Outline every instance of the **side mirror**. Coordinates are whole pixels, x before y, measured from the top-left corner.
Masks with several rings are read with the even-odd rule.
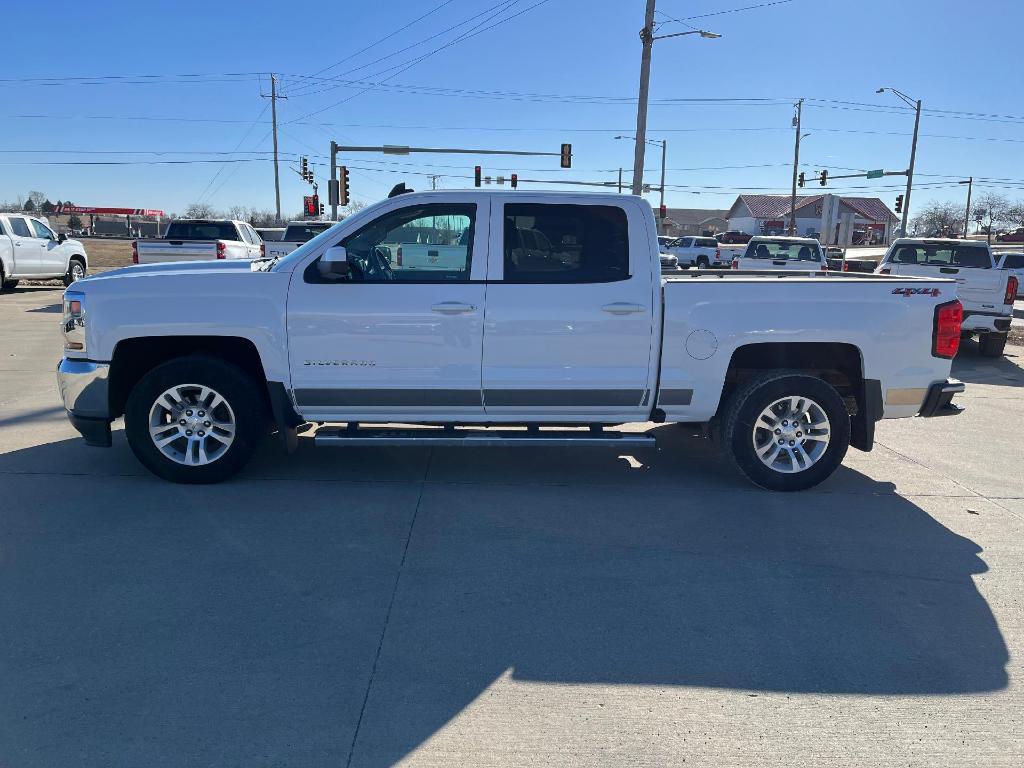
[[[68,238],[66,234],[64,233],[60,233],[57,238],[58,243],[64,243]]]
[[[350,266],[347,260],[347,252],[344,246],[336,245],[328,248],[318,263],[318,269],[321,277],[328,280],[339,280],[348,278],[350,274]]]

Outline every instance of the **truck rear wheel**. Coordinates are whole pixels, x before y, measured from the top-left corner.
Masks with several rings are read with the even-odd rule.
[[[213,483],[222,481],[239,471],[250,459],[263,432],[266,417],[257,384],[237,366],[210,357],[196,356],[174,359],[149,371],[131,391],[125,409],[125,431],[131,449],[143,465],[158,477],[177,483]]]
[[[754,483],[769,490],[796,491],[813,487],[828,478],[842,462],[850,442],[850,418],[842,397],[829,383],[810,375],[784,371],[762,375],[748,382],[734,394],[727,408],[723,422],[723,439],[740,471]]]
[[[1007,341],[1008,335],[1004,333],[986,333],[980,335],[980,354],[985,357],[999,357],[1003,355]]]
[[[66,288],[74,282],[83,278],[86,276],[86,269],[84,263],[78,257],[72,257],[69,263],[68,270],[63,279],[63,283]]]

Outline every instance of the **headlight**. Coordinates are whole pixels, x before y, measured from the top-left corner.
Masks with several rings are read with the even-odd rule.
[[[86,352],[85,323],[85,296],[81,293],[66,292],[63,301],[63,316],[62,329],[65,340],[64,347],[66,351]]]

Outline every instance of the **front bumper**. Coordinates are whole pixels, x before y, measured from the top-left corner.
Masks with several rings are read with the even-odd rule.
[[[965,409],[951,402],[954,395],[965,392],[965,385],[961,381],[950,378],[943,382],[937,382],[931,385],[921,409],[919,415],[923,417],[932,417],[958,415]]]
[[[57,382],[63,403],[72,424],[90,446],[107,447],[111,445],[109,398],[109,364],[64,358],[57,367]]]

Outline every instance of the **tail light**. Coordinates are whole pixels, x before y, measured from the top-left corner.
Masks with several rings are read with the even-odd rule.
[[[1019,281],[1016,276],[1010,275],[1007,282],[1006,292],[1004,298],[1004,304],[1008,305],[1012,305],[1015,300],[1019,285]]]
[[[220,260],[226,258],[226,243],[222,241],[217,241],[216,246],[216,258]]]
[[[963,307],[959,299],[936,306],[934,318],[932,355],[936,357],[951,359],[955,357],[959,348],[961,329],[963,318]]]
[[[403,267],[403,250],[401,245],[398,245],[396,253],[396,266]]]
[[[260,257],[265,259],[266,255],[266,247],[265,243],[261,242],[260,247]]]
[[[733,258],[731,265],[731,269],[736,270],[740,269],[739,268],[739,259],[737,258]]]
[[[846,272],[850,272],[849,265],[845,260],[842,267],[842,271]]]
[[[139,264],[138,245],[137,241],[132,241],[131,245],[132,255],[132,264]]]
[[[720,248],[716,248],[716,252],[715,257],[716,261],[719,261],[721,256],[721,250]]]

